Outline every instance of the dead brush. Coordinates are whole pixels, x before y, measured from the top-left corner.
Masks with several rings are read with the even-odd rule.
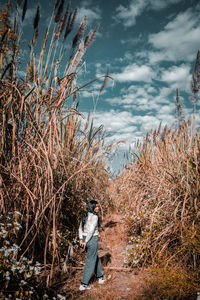
[[[81,121],[83,117],[78,111],[76,103],[72,101],[72,106],[68,100],[82,89],[76,88],[77,68],[81,66],[81,61],[86,50],[81,39],[84,30],[81,26],[81,35],[76,36],[73,46],[74,55],[71,62],[67,61],[65,71],[59,79],[58,73],[63,54],[57,58],[53,42],[55,35],[58,40],[62,39],[63,25],[67,18],[66,14],[62,19],[63,4],[62,0],[59,7],[55,5],[50,23],[45,34],[39,55],[34,51],[39,31],[39,7],[37,10],[34,25],[34,32],[33,41],[30,51],[30,58],[27,64],[27,72],[23,80],[19,79],[17,64],[20,53],[20,39],[16,39],[16,34],[11,27],[9,17],[9,7],[0,13],[4,15],[3,22],[4,29],[0,31],[1,37],[1,57],[0,68],[1,72],[0,87],[0,134],[1,138],[0,145],[0,177],[1,181],[0,198],[0,210],[5,214],[10,210],[19,210],[22,214],[24,232],[18,237],[22,250],[21,255],[27,254],[34,259],[38,259],[51,265],[51,270],[47,282],[52,278],[54,264],[59,262],[59,258],[66,254],[58,255],[58,239],[57,234],[58,230],[65,234],[67,245],[71,244],[76,235],[79,212],[91,197],[97,198],[102,206],[106,205],[108,174],[105,168],[105,154],[107,150],[103,145],[103,134],[102,127],[96,129],[92,123],[89,129],[81,129]],[[25,18],[27,7],[27,1],[23,3],[22,22]],[[77,9],[68,25],[72,31]],[[50,26],[54,27],[52,36],[50,36]],[[9,72],[12,66],[14,73]],[[78,43],[78,50],[74,48]],[[80,56],[80,47],[83,48]],[[8,57],[13,57],[11,62]],[[59,28],[59,34],[56,33]]]
[[[127,168],[115,182],[115,189],[117,192],[116,202],[120,203],[119,208],[125,215],[128,227],[129,241],[133,246],[128,255],[129,264],[134,267],[159,266],[170,266],[178,262],[192,275],[194,282],[200,278],[199,269],[200,264],[199,207],[199,175],[200,171],[199,160],[200,141],[197,133],[191,135],[190,123],[184,123],[180,129],[176,130],[169,128],[159,129],[147,135],[143,143],[138,143],[138,152],[135,162]]]

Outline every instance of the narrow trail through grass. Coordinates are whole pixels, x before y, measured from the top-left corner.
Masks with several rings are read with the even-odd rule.
[[[105,284],[99,285],[95,278],[92,278],[91,283],[91,290],[80,292],[78,291],[82,275],[81,265],[83,267],[85,260],[85,254],[81,254],[80,257],[79,267],[71,272],[71,275],[67,282],[62,294],[66,293],[69,300],[70,299],[135,299],[142,294],[143,281],[142,281],[140,273],[132,270],[124,264],[124,260],[126,251],[126,244],[125,225],[122,216],[115,214],[113,214],[106,217],[103,223],[104,230],[100,233],[99,246],[99,255],[101,258],[105,275],[107,279]]]

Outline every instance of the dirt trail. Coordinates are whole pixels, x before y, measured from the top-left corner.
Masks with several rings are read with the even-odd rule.
[[[105,284],[101,285],[94,279],[91,284],[92,289],[82,292],[78,291],[82,275],[82,270],[79,269],[73,272],[70,280],[67,280],[67,284],[64,291],[69,295],[67,299],[108,299],[106,300],[114,299],[137,299],[137,296],[142,294],[142,279],[140,274],[136,274],[136,272],[131,272],[129,268],[124,263],[126,249],[125,230],[125,225],[121,216],[119,215],[110,215],[112,216],[107,216],[103,223],[104,231],[100,232],[99,247],[99,257],[101,257],[103,267],[105,275],[108,279]],[[80,258],[80,263],[79,267],[83,266],[85,261],[85,254],[82,254]]]

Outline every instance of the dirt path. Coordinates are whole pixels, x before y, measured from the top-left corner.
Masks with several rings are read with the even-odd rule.
[[[91,290],[80,292],[78,291],[82,275],[82,269],[77,269],[71,270],[71,275],[67,282],[62,294],[66,293],[68,295],[68,299],[108,299],[106,300],[114,299],[137,299],[137,296],[142,294],[142,285],[143,287],[141,276],[135,272],[131,271],[124,263],[124,261],[126,250],[125,229],[125,225],[121,216],[119,215],[110,215],[112,216],[107,216],[104,222],[104,231],[100,232],[99,253],[99,257],[101,257],[102,262],[105,275],[108,279],[105,284],[99,285],[95,278],[92,281],[91,286]],[[79,268],[83,267],[85,260],[85,254],[80,255],[80,263]]]

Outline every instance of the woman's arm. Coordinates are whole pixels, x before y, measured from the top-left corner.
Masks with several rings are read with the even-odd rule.
[[[83,233],[82,226],[82,222],[81,220],[78,231],[79,235],[79,239],[82,240],[83,240]]]

